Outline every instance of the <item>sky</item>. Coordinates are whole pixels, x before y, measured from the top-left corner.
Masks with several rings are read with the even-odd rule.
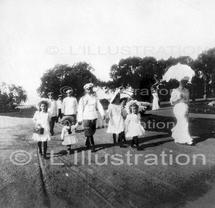
[[[215,15],[215,0],[103,0],[39,0],[35,1],[31,0],[0,0],[0,82],[13,83],[23,86],[28,93],[29,101],[33,101],[37,96],[36,90],[40,84],[40,78],[46,70],[57,64],[66,64],[71,65],[80,61],[85,61],[91,64],[94,69],[95,75],[102,80],[108,80],[111,65],[118,63],[121,58],[125,58],[131,56],[152,56],[158,59],[186,55],[196,58],[199,53],[210,48],[215,47],[215,29],[214,25]]]

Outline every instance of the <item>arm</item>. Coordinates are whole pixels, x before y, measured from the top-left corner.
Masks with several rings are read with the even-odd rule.
[[[65,114],[65,99],[63,99],[62,106],[62,114]]]
[[[186,94],[184,95],[184,99],[185,103],[189,104],[189,100],[190,96],[189,90],[186,90]]]
[[[65,131],[65,127],[63,127],[61,134],[61,140],[64,140]]]
[[[75,130],[78,126],[78,123],[76,123],[76,124],[71,126],[71,131]]]
[[[84,111],[83,107],[84,109],[83,102],[83,98],[81,98],[78,105],[78,111],[77,118],[78,122],[82,122],[83,120],[83,109]]]
[[[74,103],[75,101],[75,111],[77,115],[78,112],[78,103],[76,97]]]
[[[54,107],[55,115],[58,116],[58,106],[57,101],[53,102],[55,103]]]
[[[112,110],[111,105],[110,103],[108,107],[107,114],[108,118],[111,118],[112,116]]]
[[[139,112],[138,115],[138,121],[141,125],[141,116]]]
[[[179,92],[175,90],[173,90],[171,94],[170,103],[173,105],[177,103],[181,98]]]
[[[104,118],[104,114],[105,116],[104,111],[103,107],[98,99],[97,100],[97,104],[98,110],[102,118],[103,120]]]
[[[37,121],[38,111],[36,111],[32,119],[35,124]]]
[[[129,131],[128,130],[128,126],[130,121],[129,116],[127,116],[125,122],[125,132]]]

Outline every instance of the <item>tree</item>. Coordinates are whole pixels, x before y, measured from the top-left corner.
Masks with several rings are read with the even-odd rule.
[[[150,90],[151,85],[156,82],[155,77],[156,72],[157,74],[157,62],[155,58],[151,57],[139,58],[141,57],[128,57],[130,58],[122,59],[119,62],[119,63],[112,66],[111,69],[110,75],[113,80],[112,86],[119,87],[121,86],[126,87],[131,87],[136,90],[135,91],[135,98],[139,100],[149,100],[151,95]],[[140,93],[143,92],[144,89],[145,93]]]
[[[21,86],[17,86],[13,84],[11,85],[9,85],[5,83],[1,83],[0,86],[0,105],[1,111],[11,110],[15,108],[16,106],[21,104],[21,103],[26,101],[27,100],[27,96],[26,92]]]
[[[203,88],[205,97],[211,94],[214,95],[215,93],[215,48],[211,48],[213,49],[210,49],[201,53],[194,62],[193,66],[194,66],[198,75],[202,80],[202,84],[204,89]]]
[[[80,97],[83,93],[83,87],[86,83],[91,82],[99,86],[100,82],[92,72],[92,67],[88,64],[84,62],[79,62],[79,63],[72,65],[74,66],[62,65],[57,65],[50,69],[46,72],[43,75],[41,79],[41,84],[39,88],[38,89],[38,93],[39,93],[41,97],[47,97],[48,92],[53,92],[55,96],[59,95],[60,94],[64,94],[66,90],[72,88],[74,91],[74,95],[78,97]]]

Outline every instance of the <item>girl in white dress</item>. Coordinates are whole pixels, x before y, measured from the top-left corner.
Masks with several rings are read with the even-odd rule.
[[[143,136],[145,133],[145,131],[142,125],[141,126],[140,118],[139,109],[138,105],[134,102],[129,106],[130,114],[127,115],[125,122],[125,129],[126,137],[131,137],[132,139],[131,147],[132,145],[132,147],[136,146],[138,148],[139,146],[138,137]]]
[[[122,142],[123,138],[122,138],[124,131],[124,120],[122,114],[122,108],[120,100],[120,93],[117,93],[112,99],[108,107],[108,113],[109,121],[107,131],[107,133],[109,133],[113,134],[113,143],[116,144],[117,137],[118,135],[118,142]]]
[[[71,124],[68,120],[65,120],[63,123],[64,127],[62,128],[61,137],[62,141],[63,139],[62,145],[68,146],[67,147],[67,151],[70,155],[71,151],[71,145],[76,144],[77,142],[77,140],[75,130],[77,128],[78,124],[77,122],[76,125],[74,119]]]
[[[46,158],[47,148],[47,141],[51,140],[50,139],[50,128],[49,124],[50,118],[48,112],[48,102],[45,101],[41,101],[39,104],[39,110],[35,112],[34,116],[33,117],[33,121],[35,125],[35,129],[40,129],[43,131],[35,131],[33,134],[33,140],[38,142],[39,153],[45,157],[43,158]],[[42,145],[43,147],[43,153],[42,152]]]
[[[192,145],[193,142],[189,132],[188,125],[188,108],[189,96],[189,92],[185,87],[185,86],[187,82],[186,80],[182,80],[178,88],[173,90],[172,92],[170,101],[173,106],[174,104],[173,112],[177,120],[177,122],[175,126],[172,130],[172,136],[175,142],[176,143],[187,144]]]

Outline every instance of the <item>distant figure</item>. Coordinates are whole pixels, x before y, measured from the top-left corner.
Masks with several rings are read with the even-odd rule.
[[[152,103],[152,110],[158,110],[160,108],[159,104],[159,100],[158,93],[156,89],[152,89],[153,102]]]
[[[175,116],[177,120],[177,122],[175,126],[172,130],[172,136],[175,141],[175,143],[187,144],[192,145],[193,143],[192,139],[189,132],[188,125],[188,109],[189,97],[189,93],[188,89],[185,88],[187,81],[188,80],[182,80],[180,83],[178,88],[177,89],[173,89],[170,100],[171,104],[174,105],[173,111]]]
[[[51,138],[50,137],[50,127],[48,109],[48,102],[46,101],[41,101],[39,104],[39,110],[35,112],[34,116],[33,117],[33,121],[35,125],[33,136],[33,140],[38,142],[39,154],[43,155],[44,157],[45,158],[46,158],[47,148],[47,140],[48,142]],[[43,152],[42,150],[43,148]]]
[[[83,121],[84,132],[86,139],[86,147],[89,148],[91,147],[93,152],[95,151],[94,137],[92,136],[95,134],[96,130],[96,121],[98,117],[97,109],[101,115],[102,118],[104,118],[104,110],[99,100],[95,94],[93,90],[94,85],[91,83],[87,83],[89,84],[84,85],[85,95],[80,99],[78,109],[78,119],[79,125],[81,125]]]
[[[57,119],[58,113],[57,104],[56,99],[55,101],[53,94],[54,96],[53,92],[49,92],[48,95],[49,101],[49,105],[48,112],[50,116],[50,132],[53,137],[54,133],[54,128],[56,121],[57,123]]]
[[[60,94],[58,97],[57,103],[58,113],[58,121],[59,123],[60,119],[62,119],[63,116],[62,111],[63,100],[63,96]]]
[[[73,93],[73,90],[71,89],[66,91],[67,97],[63,99],[62,107],[62,111],[63,115],[62,122],[65,120],[75,121],[76,123],[76,118],[78,105],[77,100],[73,95],[72,97]]]

